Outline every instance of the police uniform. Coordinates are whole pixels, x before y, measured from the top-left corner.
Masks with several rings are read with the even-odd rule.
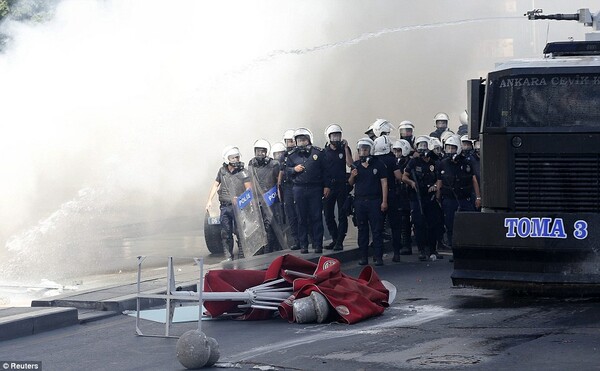
[[[401,245],[400,255],[412,255],[412,240],[411,236],[412,228],[410,215],[411,213],[409,193],[409,188],[407,184],[401,182],[396,185],[396,190],[397,208],[400,215],[400,223]],[[403,174],[406,166],[411,158],[407,156],[407,157],[396,158],[396,169],[397,167]]]
[[[234,197],[238,196],[245,191],[244,183],[250,182],[250,178],[248,172],[244,169],[237,168],[230,172],[226,163],[219,170],[215,179],[220,185],[218,192],[218,197],[220,204],[220,215],[221,237],[222,244],[225,252],[233,259],[233,233],[237,236],[239,250],[239,238],[237,230],[232,202]]]
[[[446,157],[441,162],[438,171],[438,178],[443,183],[440,190],[441,194],[442,207],[444,214],[444,221],[449,244],[452,246],[454,216],[457,211],[475,211],[475,205],[473,196],[473,177],[475,174],[470,161],[462,155],[455,155],[453,161],[453,157]]]
[[[422,156],[409,160],[405,169],[410,179],[416,182],[418,186],[416,191],[411,188],[409,194],[410,199],[412,220],[414,225],[420,260],[425,260],[429,254],[437,254],[436,248],[437,238],[443,231],[443,225],[440,221],[441,210],[435,198],[435,192],[429,192],[429,188],[435,185],[437,178],[435,164],[433,160],[426,161]]]
[[[298,242],[298,220],[296,210],[294,203],[293,188],[293,182],[291,177],[286,171],[289,154],[293,153],[293,149],[289,151],[286,151],[283,163],[280,170],[283,172],[282,177],[282,182],[280,186],[280,190],[282,195],[284,212],[286,223],[289,227],[288,243],[291,250],[296,250],[300,249]]]
[[[399,199],[396,191],[397,187],[396,182],[395,171],[399,169],[397,165],[397,160],[394,154],[390,152],[382,155],[375,155],[375,157],[385,165],[386,171],[388,190],[388,197],[387,201],[388,205],[388,209],[384,216],[384,221],[386,217],[391,230],[392,240],[392,245],[394,254],[393,261],[399,261],[400,257],[400,251],[402,247],[401,240],[401,216],[399,208]]]
[[[367,264],[368,260],[369,234],[369,226],[373,240],[373,256],[377,263],[382,262],[383,252],[383,235],[384,215],[381,210],[381,206],[383,199],[381,180],[387,177],[387,171],[385,165],[375,157],[371,157],[367,167],[365,168],[360,160],[354,162],[352,167],[357,169],[358,174],[354,179],[354,210],[357,222],[358,232],[358,243],[361,254],[361,264]]]
[[[293,183],[293,196],[298,222],[298,243],[301,248],[301,253],[308,253],[308,240],[309,228],[312,232],[312,244],[316,253],[322,253],[323,235],[324,234],[322,209],[323,189],[327,186],[325,181],[326,177],[325,173],[326,169],[324,151],[317,147],[311,146],[304,150],[297,148],[288,156],[286,163],[286,173]],[[305,170],[301,172],[297,172],[293,169],[298,165],[303,165]]]
[[[277,214],[277,208],[278,204],[268,204],[264,197],[265,194],[269,194],[273,191],[276,196],[277,183],[280,167],[279,162],[271,158],[267,157],[263,159],[259,159],[255,157],[249,163],[248,169],[252,179],[253,188],[258,196],[259,203],[265,229],[267,236],[267,244],[264,248],[265,254],[277,249],[278,244],[274,228],[274,214]]]
[[[332,244],[326,247],[336,250],[342,250],[344,241],[348,227],[348,218],[347,201],[349,192],[347,184],[346,163],[346,145],[340,144],[333,150],[329,144],[324,150],[327,177],[326,182],[330,190],[329,196],[323,201],[323,210],[325,219],[325,223],[332,238]],[[336,224],[335,215],[335,209],[337,203],[338,221]]]

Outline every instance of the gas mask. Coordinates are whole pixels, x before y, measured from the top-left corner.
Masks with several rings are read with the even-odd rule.
[[[312,146],[310,140],[307,136],[303,135],[301,135],[296,138],[296,146],[299,152],[303,154],[308,154],[311,150]]]
[[[244,169],[244,163],[240,161],[233,161],[235,162],[230,162],[229,165],[233,167],[236,170],[240,170]]]
[[[267,154],[267,150],[264,148],[263,148],[257,147],[259,148],[255,148],[255,156],[256,162],[260,165],[264,165],[268,162],[266,154]]]
[[[370,160],[371,156],[367,156],[369,155],[365,156],[359,156],[359,158],[362,164],[363,163],[368,163]]]
[[[342,142],[342,133],[336,133],[338,132],[329,134],[330,144],[338,148],[341,146]]]

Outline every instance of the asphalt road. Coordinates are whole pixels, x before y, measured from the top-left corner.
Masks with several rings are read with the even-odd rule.
[[[381,316],[354,325],[330,324],[290,324],[280,319],[252,322],[243,322],[224,319],[203,321],[202,328],[207,335],[217,338],[222,356],[216,366],[224,368],[275,370],[279,369],[300,370],[460,369],[483,370],[600,370],[600,299],[561,299],[518,297],[493,291],[453,288],[449,277],[453,266],[446,260],[422,263],[410,256],[411,261],[393,264],[387,256],[385,266],[376,268],[380,277],[395,284],[399,293],[391,307]],[[0,342],[0,361],[42,361],[43,370],[176,370],[184,369],[177,360],[175,351],[176,339],[135,336],[135,321],[133,317],[123,315],[81,325],[74,326],[22,338]],[[144,333],[164,333],[164,325],[143,321]],[[345,273],[356,277],[360,270],[355,261],[343,264]],[[172,332],[180,334],[196,327],[195,323],[175,324]]]

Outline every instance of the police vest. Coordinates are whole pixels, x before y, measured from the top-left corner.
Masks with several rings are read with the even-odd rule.
[[[473,171],[471,163],[461,156],[458,161],[454,161],[450,158],[446,158],[442,161],[440,171],[440,178],[442,181],[442,187],[441,192],[444,197],[451,198],[465,199],[470,197],[473,189],[473,185],[472,181]]]

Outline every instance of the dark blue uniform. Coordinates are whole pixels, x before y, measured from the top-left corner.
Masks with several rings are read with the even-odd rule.
[[[381,210],[381,206],[383,199],[381,180],[387,177],[387,171],[385,165],[380,161],[375,158],[371,158],[366,169],[360,161],[355,161],[352,167],[357,169],[358,174],[354,179],[354,210],[357,222],[358,232],[358,243],[362,258],[362,262],[366,263],[368,259],[369,235],[369,225],[373,240],[373,255],[375,259],[382,261],[383,251],[383,229],[384,215]]]
[[[294,205],[293,186],[293,182],[291,176],[287,174],[286,170],[288,158],[293,151],[286,151],[284,162],[282,165],[281,170],[283,173],[282,182],[280,189],[282,195],[284,211],[286,222],[289,227],[289,232],[288,241],[291,250],[296,250],[300,248],[298,244],[298,221],[295,204]]]
[[[388,190],[388,209],[384,215],[384,218],[387,218],[389,227],[390,227],[392,236],[392,243],[394,255],[393,261],[399,261],[400,257],[399,257],[402,246],[401,241],[401,215],[399,209],[399,203],[400,201],[396,192],[397,187],[396,182],[395,171],[399,169],[397,165],[397,160],[394,154],[392,152],[382,155],[374,156],[386,166],[386,170]]]
[[[341,144],[333,150],[328,144],[324,150],[326,162],[326,171],[327,177],[326,182],[330,189],[330,194],[323,202],[323,208],[325,220],[328,230],[332,238],[332,243],[328,248],[333,248],[340,251],[343,247],[343,243],[348,229],[348,212],[347,208],[348,190],[346,168],[346,146]],[[337,203],[338,222],[336,224],[335,215],[335,209]]]
[[[423,157],[417,157],[410,160],[405,169],[411,179],[417,183],[418,187],[417,191],[410,189],[410,201],[411,205],[412,219],[415,229],[415,235],[420,255],[419,258],[423,261],[429,254],[436,253],[436,248],[437,238],[443,231],[443,225],[440,221],[441,209],[435,198],[435,192],[429,192],[428,189],[436,184],[437,178],[435,164],[432,160],[426,162]]]
[[[312,229],[312,242],[315,252],[321,252],[322,248],[324,231],[323,226],[322,206],[323,190],[326,185],[326,168],[324,151],[318,147],[312,146],[306,151],[296,149],[289,155],[286,165],[286,173],[293,182],[293,188],[294,202],[298,219],[298,243],[301,248],[301,253],[308,253],[308,237],[309,229]],[[298,165],[303,165],[305,170],[301,172],[297,172],[293,169]]]
[[[401,182],[396,185],[397,210],[400,215],[401,248],[400,253],[402,255],[412,255],[412,240],[411,236],[412,228],[410,213],[411,215],[409,192],[409,188],[407,184]],[[403,174],[410,158],[411,157],[402,157],[396,159],[396,168],[400,170]]]
[[[449,157],[444,158],[440,163],[437,176],[442,182],[441,192],[442,206],[444,213],[444,221],[448,238],[448,242],[452,247],[453,228],[454,216],[457,211],[475,211],[473,183],[474,170],[470,161],[466,158],[460,155],[455,157],[456,161]]]

